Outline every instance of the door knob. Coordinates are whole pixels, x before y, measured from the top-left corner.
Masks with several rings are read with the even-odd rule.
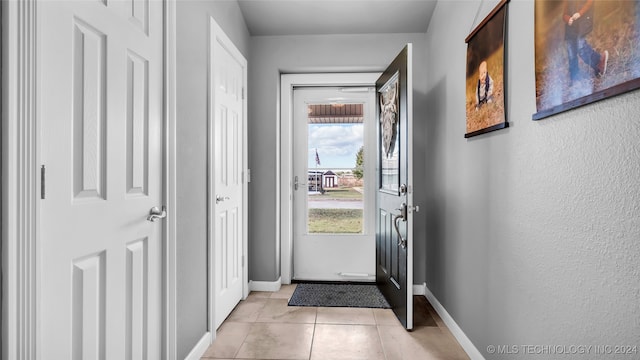
[[[217,195],[216,198],[216,204],[219,204],[217,203],[222,202],[226,200],[229,200],[230,198],[226,196],[224,197],[220,195]]]
[[[157,207],[152,207],[149,212],[149,217],[148,215],[147,220],[151,222],[155,222],[156,220],[166,218],[167,214],[165,206],[162,206],[162,209],[161,209]]]

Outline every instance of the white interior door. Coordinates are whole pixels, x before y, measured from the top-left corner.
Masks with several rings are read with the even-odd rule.
[[[374,221],[375,153],[375,94],[372,88],[298,88],[293,91],[293,224],[293,278],[299,280],[373,281],[375,272],[375,236]],[[358,180],[353,171],[356,166],[356,155],[361,146],[364,153],[363,178]]]
[[[245,111],[244,88],[246,80],[246,60],[212,19],[211,53],[210,106],[212,110],[210,115],[211,145],[213,164],[209,175],[213,182],[210,202],[213,207],[213,216],[211,223],[213,234],[213,265],[215,326],[217,329],[242,298],[244,289],[244,245],[246,217],[245,208],[245,181],[244,177],[245,151]]]
[[[42,141],[41,156],[46,172],[41,210],[41,233],[39,271],[39,359],[161,359],[163,221],[149,221],[150,208],[162,207],[163,133],[163,38],[162,1],[39,1],[39,115]]]

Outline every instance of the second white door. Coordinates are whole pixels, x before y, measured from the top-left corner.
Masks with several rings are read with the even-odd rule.
[[[372,88],[339,88],[315,87],[293,89],[293,104],[293,278],[297,280],[373,281],[375,272],[374,188],[375,184],[375,94]]]
[[[211,259],[213,259],[212,270],[215,328],[219,327],[243,296],[245,290],[244,269],[246,205],[245,190],[246,181],[245,176],[245,111],[244,88],[246,81],[246,61],[230,40],[213,20],[211,20],[210,68],[209,91],[210,99],[209,130],[211,163],[209,174],[211,180],[209,201],[212,209],[212,216],[210,220],[211,235],[213,242]]]

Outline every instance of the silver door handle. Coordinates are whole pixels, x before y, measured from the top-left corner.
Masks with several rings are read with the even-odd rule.
[[[147,220],[151,222],[155,222],[156,220],[166,218],[167,214],[165,206],[162,206],[162,209],[161,209],[157,207],[152,207],[147,218]]]
[[[400,208],[395,210],[401,211],[399,215],[395,215],[393,219],[394,227],[396,231],[398,238],[398,243],[397,245],[403,247],[401,248],[406,249],[407,245],[407,239],[403,237],[400,231],[398,222],[401,220],[406,221],[407,221],[407,206],[404,202]]]
[[[222,201],[228,200],[231,198],[226,196],[224,197],[220,195],[217,195],[216,198],[216,204],[220,203],[218,202],[224,202]]]
[[[296,177],[295,175],[294,180],[294,190],[298,190],[299,185],[308,185],[305,183],[300,183],[297,175]]]
[[[404,218],[400,215],[396,215],[394,218],[394,227],[397,233],[398,237],[398,243],[397,245],[403,247],[401,248],[406,249],[407,243],[406,239],[402,237],[399,227],[398,223],[400,220],[404,220]]]

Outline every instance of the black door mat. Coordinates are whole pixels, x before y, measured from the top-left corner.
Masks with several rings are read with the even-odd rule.
[[[332,283],[299,283],[288,303],[289,306],[341,307],[378,308],[390,308],[389,304],[384,297],[375,284]]]

